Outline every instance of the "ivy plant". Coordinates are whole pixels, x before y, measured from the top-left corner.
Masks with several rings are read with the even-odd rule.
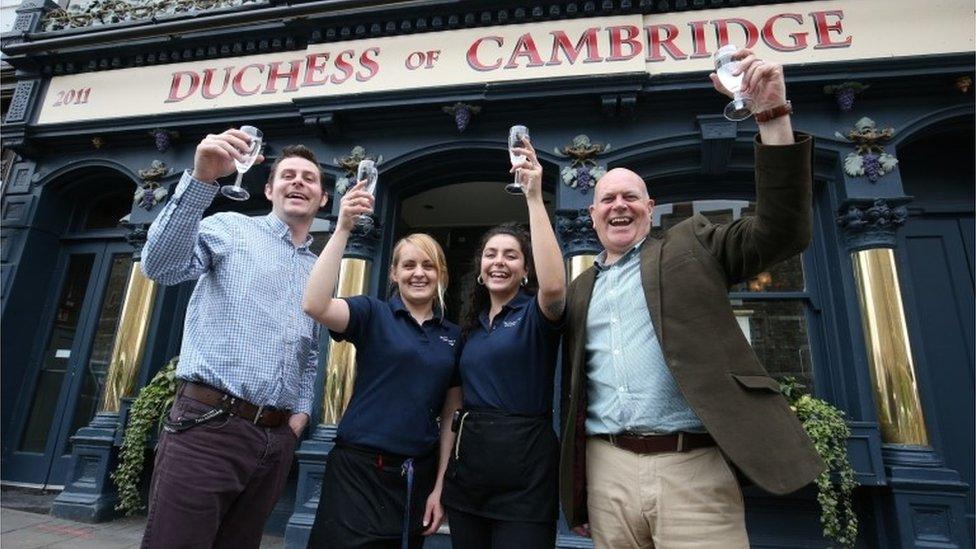
[[[120,453],[118,466],[111,475],[117,487],[119,499],[116,510],[132,515],[145,509],[141,494],[140,485],[146,454],[146,445],[151,434],[159,430],[163,419],[171,406],[175,396],[176,386],[175,370],[179,357],[173,357],[139,393],[131,407]]]
[[[850,431],[844,419],[844,413],[826,401],[812,397],[804,391],[805,387],[792,376],[786,376],[781,382],[781,389],[812,441],[817,451],[827,466],[815,481],[818,491],[817,498],[821,508],[821,521],[824,536],[842,547],[853,547],[858,533],[858,521],[853,502],[853,491],[858,485],[847,451],[847,440],[850,436]]]

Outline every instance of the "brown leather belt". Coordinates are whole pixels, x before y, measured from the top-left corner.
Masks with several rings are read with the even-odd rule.
[[[257,406],[247,401],[226,393],[204,384],[190,381],[183,381],[182,395],[212,407],[225,410],[229,415],[236,416],[263,427],[277,427],[286,422],[291,415],[290,411],[264,406]]]
[[[692,433],[680,432],[666,435],[639,435],[626,433],[613,435],[609,434],[598,434],[593,436],[607,441],[619,448],[638,454],[650,454],[668,452],[687,452],[695,449],[716,446],[715,441],[708,433]]]

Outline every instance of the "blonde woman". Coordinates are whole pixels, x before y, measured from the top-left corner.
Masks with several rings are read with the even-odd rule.
[[[440,500],[443,475],[451,445],[450,416],[461,404],[455,364],[455,349],[459,328],[444,318],[443,296],[449,279],[443,250],[429,234],[410,234],[395,245],[389,277],[394,293],[387,302],[368,296],[333,298],[339,265],[356,215],[372,210],[372,198],[359,183],[343,196],[337,228],[314,266],[302,304],[306,313],[329,329],[334,340],[351,342],[356,348],[356,380],[349,405],[339,424],[336,444],[327,459],[319,504],[309,543],[310,547],[348,548],[355,547],[422,547],[425,537],[435,532],[444,518]],[[444,437],[437,423],[438,415],[448,436]]]

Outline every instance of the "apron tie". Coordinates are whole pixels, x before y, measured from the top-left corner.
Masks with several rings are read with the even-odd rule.
[[[401,476],[405,476],[407,480],[407,493],[402,533],[402,538],[401,549],[409,549],[410,525],[411,499],[413,486],[414,474],[414,461],[412,457],[404,461],[401,468]]]

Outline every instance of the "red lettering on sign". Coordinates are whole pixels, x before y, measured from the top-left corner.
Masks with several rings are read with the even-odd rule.
[[[173,73],[171,83],[170,93],[165,103],[179,102],[193,95],[199,86],[200,82],[200,77],[195,71],[178,71]],[[186,90],[182,92],[183,83],[186,78],[187,82]]]
[[[341,76],[336,74],[332,75],[331,80],[332,84],[341,84],[354,75],[354,68],[350,61],[355,57],[355,50],[344,50],[335,57],[335,65],[341,74]]]
[[[362,71],[357,72],[356,77],[357,81],[366,82],[378,74],[380,67],[377,61],[368,55],[371,53],[378,57],[381,50],[377,47],[366,48],[359,58],[360,66],[367,70],[365,73]]]
[[[692,38],[693,52],[691,56],[692,59],[709,57],[711,54],[708,52],[706,44],[704,27],[707,21],[694,21],[687,23],[692,30]]]
[[[264,73],[265,66],[262,64],[256,64],[252,63],[242,68],[234,77],[232,84],[232,88],[235,94],[239,96],[248,96],[256,94],[260,89],[259,85],[252,90],[248,90],[243,87],[243,79],[248,69],[256,68],[260,74]]]
[[[742,28],[746,36],[746,40],[744,45],[736,40],[735,45],[741,48],[753,48],[757,43],[760,36],[759,29],[751,21],[740,18],[725,18],[711,21],[715,28],[718,47],[720,48],[724,45],[732,43],[729,37],[729,25],[737,25]]]
[[[531,34],[527,33],[519,37],[513,52],[504,68],[507,69],[513,69],[518,68],[517,58],[524,57],[528,59],[527,67],[537,67],[545,64],[539,54],[536,46]]]
[[[623,61],[631,59],[636,56],[641,54],[643,50],[643,43],[637,38],[641,35],[639,27],[628,25],[616,26],[607,28],[610,41],[610,56],[605,60],[610,61]],[[629,53],[623,53],[623,46],[629,47]]]
[[[773,50],[785,52],[798,51],[806,48],[808,44],[808,32],[794,32],[787,35],[792,39],[793,45],[788,45],[784,44],[774,35],[774,24],[781,19],[788,19],[802,25],[803,21],[802,15],[795,13],[784,13],[775,15],[767,20],[761,32],[762,38],[765,44]]]
[[[223,84],[220,90],[215,92],[210,89],[215,71],[215,69],[205,69],[204,71],[203,82],[201,91],[202,95],[205,99],[214,99],[218,97],[227,90],[234,67],[232,66],[224,68],[224,75]]]
[[[287,78],[287,84],[284,90],[286,92],[291,92],[298,91],[299,87],[298,83],[301,70],[304,61],[300,59],[296,60],[288,61],[289,67],[288,71],[284,73],[281,70],[281,66],[284,62],[276,61],[269,64],[269,70],[265,90],[261,93],[266,94],[277,93],[277,81],[282,78]]]
[[[814,21],[817,40],[817,44],[813,49],[837,48],[850,47],[852,40],[851,35],[839,42],[832,41],[830,33],[832,32],[842,34],[843,30],[841,21],[843,20],[843,11],[839,10],[829,10],[825,11],[811,12],[810,15]],[[832,22],[828,22],[827,17],[837,18]]]
[[[603,60],[599,53],[598,39],[597,34],[599,27],[592,27],[585,30],[574,47],[565,32],[560,30],[550,32],[553,38],[553,45],[550,59],[546,65],[560,65],[559,54],[560,51],[564,54],[569,64],[574,65],[585,45],[586,51],[586,56],[583,62],[588,63],[599,62]]]
[[[494,64],[488,65],[481,63],[478,57],[478,50],[482,43],[486,41],[491,41],[500,47],[504,45],[504,38],[497,36],[482,37],[476,40],[472,44],[467,51],[466,57],[468,63],[473,69],[484,72],[498,69],[503,62],[500,56]]]
[[[330,53],[324,52],[322,53],[310,54],[306,56],[305,65],[305,77],[301,87],[321,86],[327,83],[329,77],[325,74],[326,64],[330,58]]]
[[[646,27],[646,33],[649,44],[647,51],[646,61],[651,62],[658,62],[665,61],[665,57],[662,53],[662,48],[667,51],[668,55],[673,59],[678,60],[686,59],[689,57],[674,44],[674,40],[678,37],[679,32],[676,26],[669,24],[655,24]],[[662,38],[660,33],[663,29],[666,35]]]

